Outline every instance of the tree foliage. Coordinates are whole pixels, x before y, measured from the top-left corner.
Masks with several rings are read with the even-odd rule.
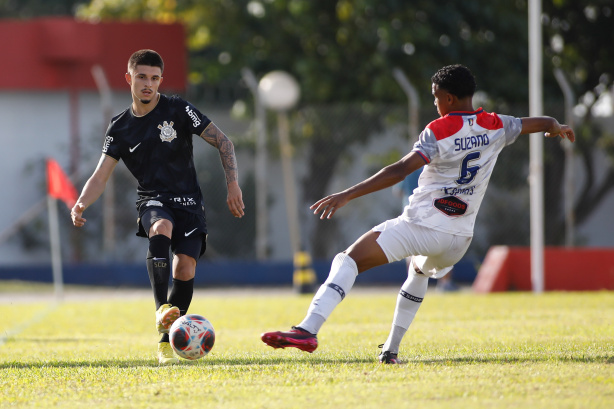
[[[181,21],[187,27],[191,69],[189,78],[192,84],[239,84],[242,69],[247,66],[259,76],[276,69],[288,71],[300,80],[302,91],[302,108],[294,119],[303,126],[294,127],[293,139],[309,144],[307,162],[310,170],[303,181],[303,201],[311,203],[326,194],[337,163],[345,150],[353,144],[365,142],[382,124],[381,104],[389,103],[406,104],[406,97],[392,75],[393,67],[400,67],[425,96],[430,94],[430,77],[440,66],[461,62],[471,67],[480,79],[482,89],[487,89],[500,102],[526,99],[526,11],[523,3],[482,4],[478,7],[472,3],[388,0],[250,0],[173,1],[169,0],[92,0],[91,4],[80,9],[77,16],[88,19],[142,19],[163,22]],[[317,225],[311,241],[314,257],[326,257],[326,239],[334,236],[335,222]],[[499,48],[505,49],[513,63],[494,57]],[[508,17],[501,22],[495,17],[501,13]],[[345,104],[345,109],[338,109],[340,104]]]
[[[274,69],[283,69],[297,76],[304,88],[304,103],[353,101],[374,99],[380,101],[404,101],[405,97],[390,74],[394,66],[402,67],[426,92],[430,92],[429,78],[440,66],[461,61],[472,68],[480,79],[482,88],[502,99],[520,100],[527,97],[526,78],[527,64],[526,41],[526,5],[522,2],[487,2],[475,3],[387,0],[250,0],[175,1],[171,0],[92,0],[90,4],[79,9],[78,17],[90,19],[143,19],[163,22],[182,21],[188,29],[192,68],[191,81],[213,83],[238,81],[242,67],[249,67],[259,75]],[[498,58],[499,50],[505,50],[506,58]]]
[[[545,2],[543,22],[545,33],[544,40],[546,73],[558,67],[564,72],[578,99],[575,111],[578,120],[573,124],[577,134],[576,150],[586,177],[578,199],[574,205],[575,220],[579,225],[588,218],[614,186],[614,134],[606,127],[597,125],[599,120],[592,114],[596,101],[613,87],[614,59],[611,58],[611,46],[614,42],[614,31],[611,27],[614,22],[614,4],[608,0],[577,1],[569,0],[556,0],[552,2]],[[548,239],[552,244],[560,244],[563,236],[563,213],[559,210],[549,217]],[[561,149],[550,151],[546,171],[551,177],[560,179],[563,172],[564,155]],[[553,204],[559,202],[561,182],[558,186],[550,186],[546,193],[546,201]],[[610,159],[610,165],[603,168],[603,161],[594,160],[598,153],[606,153]]]
[[[87,3],[89,0],[0,0],[0,18],[24,19],[36,17],[49,16],[72,16],[75,12],[78,5]]]
[[[205,2],[194,0],[92,0],[89,5],[80,8],[78,16],[91,19],[142,19],[162,22],[181,21],[188,27],[192,83],[235,84],[239,82],[241,69],[248,66],[259,76],[274,69],[283,69],[295,75],[302,85],[302,104],[353,102],[404,103],[405,96],[390,73],[394,67],[401,67],[425,96],[430,90],[430,75],[441,66],[460,62],[470,67],[477,77],[479,90],[487,92],[486,99],[488,108],[504,112],[528,100],[528,52],[527,1],[487,2],[373,0],[210,0]],[[610,0],[593,0],[589,3],[570,0],[557,0],[543,3],[545,99],[561,102],[562,95],[551,71],[560,67],[570,80],[578,96],[598,95],[611,85],[614,63],[610,50],[614,38],[612,8]],[[588,177],[584,190],[575,207],[578,221],[584,220],[614,185],[614,169],[610,167],[606,178],[596,178],[593,160],[595,146],[612,147],[611,137],[597,128],[589,112],[577,126],[579,139],[576,147]],[[556,144],[546,144],[546,202],[552,204],[547,215],[547,242],[558,245],[562,241],[563,217],[561,204],[564,151]],[[321,167],[324,161],[333,167],[339,152],[352,141],[341,137],[323,137],[335,131],[324,131],[320,125],[318,136],[312,136],[312,167]],[[313,199],[326,190],[328,180],[309,179],[304,185],[306,198]],[[364,141],[369,130],[367,126],[352,134],[353,141]],[[322,120],[315,109],[302,114],[303,119],[313,116],[312,128]],[[526,152],[514,156],[516,166],[526,162]],[[526,112],[510,112],[525,116]]]
[[[515,109],[528,100],[527,0],[459,2],[455,1],[399,0],[37,0],[0,0],[0,17],[21,19],[52,15],[72,15],[92,21],[109,20],[145,20],[163,23],[182,22],[188,31],[187,45],[190,52],[190,82],[196,90],[203,84],[219,87],[236,87],[240,82],[242,68],[249,67],[259,76],[276,69],[286,70],[298,78],[302,86],[302,105],[294,116],[294,141],[309,144],[309,173],[303,183],[303,198],[311,202],[326,193],[333,168],[349,144],[365,142],[382,124],[383,116],[378,104],[405,104],[406,98],[391,74],[393,67],[400,67],[418,88],[423,101],[430,101],[430,76],[441,66],[459,62],[469,66],[476,75],[485,108],[525,116],[527,108]],[[549,111],[553,103],[561,106],[562,94],[551,72],[555,68],[561,68],[569,80],[577,97],[579,120],[575,125],[579,137],[575,148],[586,178],[575,207],[577,223],[585,221],[614,186],[614,167],[596,168],[596,150],[614,157],[614,138],[599,125],[591,110],[598,98],[611,87],[614,64],[610,51],[614,38],[612,0],[554,0],[543,3],[544,53],[544,79],[547,114],[561,116],[563,110]],[[562,200],[564,153],[557,143],[545,143],[546,201],[549,205],[546,233],[548,244],[560,244],[564,235]],[[500,168],[526,166],[527,155],[525,143],[517,143],[501,159]],[[515,189],[513,181],[496,172],[494,176],[510,189]],[[341,111],[336,108],[342,103],[349,109]],[[316,233],[321,237],[333,235],[321,231]],[[322,176],[322,167],[331,170]]]
[[[309,144],[307,160],[310,171],[302,183],[304,200],[313,201],[327,193],[334,168],[349,145],[364,142],[385,122],[385,104],[406,104],[406,98],[391,74],[393,67],[400,67],[418,88],[422,101],[430,101],[430,76],[441,66],[460,62],[471,68],[477,78],[484,108],[521,116],[527,114],[528,86],[528,0],[462,2],[447,0],[437,2],[422,0],[177,0],[0,0],[0,17],[24,19],[43,16],[72,15],[91,21],[110,20],[145,20],[163,23],[182,22],[187,30],[190,67],[189,81],[197,91],[202,85],[235,88],[241,79],[241,69],[249,66],[259,77],[272,70],[281,69],[292,73],[301,82],[302,94],[301,106],[293,115],[293,136],[295,143]],[[577,224],[584,222],[614,187],[614,137],[593,114],[592,109],[601,96],[612,88],[614,60],[611,56],[611,45],[614,41],[614,6],[611,0],[555,0],[543,2],[545,114],[562,117],[562,93],[552,73],[554,68],[561,68],[575,92],[577,141],[575,148],[585,178],[574,207]],[[561,244],[564,237],[562,189],[565,163],[563,148],[549,140],[545,145],[546,213],[546,238],[548,244]],[[518,141],[501,156],[498,169],[526,168],[528,149],[526,142]],[[521,178],[511,179],[497,169],[492,178],[513,192]],[[595,156],[604,154],[610,157],[609,167],[595,160]],[[316,231],[318,237],[333,237],[333,231]],[[334,222],[324,227],[317,227],[334,229]]]

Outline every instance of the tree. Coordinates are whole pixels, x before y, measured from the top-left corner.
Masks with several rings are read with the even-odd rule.
[[[59,16],[73,16],[78,5],[86,3],[89,0],[0,0],[0,18],[15,18],[22,19],[54,15]]]
[[[294,143],[310,143],[310,173],[304,182],[303,198],[310,201],[326,192],[340,151],[350,144],[364,142],[378,126],[378,119],[359,112],[369,126],[355,129],[350,137],[344,137],[338,121],[325,119],[312,105],[326,103],[405,103],[405,97],[391,75],[392,67],[401,67],[426,97],[430,91],[430,77],[440,66],[460,62],[471,68],[478,80],[478,88],[489,93],[482,98],[489,109],[526,116],[526,108],[513,111],[515,107],[528,101],[527,0],[504,2],[411,1],[396,0],[210,0],[206,2],[162,0],[92,0],[89,5],[80,8],[77,15],[83,18],[106,19],[142,19],[164,22],[181,21],[187,26],[190,57],[190,81],[196,89],[204,83],[223,87],[240,83],[240,69],[248,66],[259,76],[274,69],[283,69],[295,75],[302,85],[302,107],[308,108],[300,117],[309,129],[317,129],[318,133],[293,132]],[[547,58],[544,65],[546,108],[554,101],[561,108],[561,92],[551,72],[554,67],[561,67],[572,80],[579,95],[594,94],[608,86],[614,62],[609,56],[613,37],[611,0],[593,0],[590,5],[572,0],[544,2],[544,45]],[[588,115],[579,129],[579,140],[576,147],[589,177],[576,209],[578,223],[585,220],[614,185],[614,170],[608,169],[608,177],[598,183],[592,165],[595,146],[612,146],[604,132],[594,132],[593,120]],[[546,201],[553,205],[547,215],[546,239],[548,244],[561,244],[564,225],[561,204],[563,165],[563,151],[557,144],[549,143],[546,147]],[[517,169],[526,165],[528,153],[516,150],[512,161]],[[562,110],[545,112],[560,117]]]
[[[614,70],[614,61],[611,57],[611,45],[614,41],[614,32],[611,28],[614,21],[614,9],[610,0],[596,0],[589,3],[566,0],[558,0],[544,3],[545,50],[548,57],[545,67],[552,69],[559,68],[564,71],[572,84],[576,95],[580,96],[576,112],[580,117],[579,123],[575,126],[577,134],[576,150],[581,158],[581,164],[587,177],[574,208],[576,223],[580,224],[588,218],[614,186],[614,135],[598,124],[598,120],[592,115],[592,109],[599,97],[613,87],[611,74]],[[550,220],[551,228],[547,230],[549,243],[561,245],[563,234],[563,216],[560,210]],[[563,153],[559,150],[551,150],[547,171],[554,180],[562,174],[560,166],[556,167],[557,163],[562,163]],[[611,157],[610,165],[607,169],[597,168],[599,162],[594,160],[598,149]],[[560,191],[547,190],[546,201],[553,203],[560,195]],[[554,182],[551,186],[563,184]],[[604,177],[597,176],[604,173]]]
[[[518,32],[526,33],[525,10],[513,4],[493,5],[486,3],[480,6],[447,2],[443,4],[423,0],[409,3],[399,0],[294,0],[248,1],[214,0],[206,2],[186,1],[182,2],[129,0],[119,4],[114,1],[96,0],[79,10],[78,15],[84,18],[144,19],[164,22],[181,21],[187,26],[191,55],[190,81],[196,87],[203,82],[221,85],[239,83],[241,68],[248,66],[260,76],[274,69],[283,69],[295,75],[302,85],[302,109],[297,117],[304,126],[293,133],[294,144],[309,144],[309,172],[303,183],[303,201],[313,202],[326,193],[340,156],[352,144],[365,142],[381,124],[383,117],[375,106],[384,103],[405,104],[405,96],[392,76],[392,68],[400,65],[426,95],[430,94],[430,77],[439,66],[457,62],[461,59],[475,70],[484,85],[502,100],[526,98],[526,87],[518,87],[517,83],[526,83],[526,42],[518,44]],[[498,47],[504,47],[519,63],[510,65],[501,59],[491,59]],[[326,242],[313,239],[314,257],[323,257]],[[326,229],[335,228],[332,222],[330,226],[318,225],[315,237],[333,237]],[[347,103],[345,111],[319,105]],[[493,23],[497,13],[505,13],[507,19],[502,23]]]
[[[303,103],[358,101],[368,100],[404,102],[405,98],[389,72],[395,66],[400,66],[430,92],[429,77],[442,65],[462,61],[473,69],[486,89],[504,100],[526,99],[527,89],[517,84],[526,84],[527,61],[526,50],[526,5],[507,2],[495,5],[490,2],[463,4],[452,1],[445,2],[388,0],[267,0],[213,0],[207,1],[129,0],[119,3],[113,0],[92,0],[90,4],[79,9],[77,16],[87,19],[142,19],[163,22],[180,21],[186,25],[191,56],[191,81],[195,84],[205,81],[211,83],[238,82],[242,67],[249,67],[260,75],[274,69],[285,69],[297,76],[303,86]],[[506,50],[509,59],[492,58],[501,49]],[[497,15],[505,15],[505,19],[498,21]]]

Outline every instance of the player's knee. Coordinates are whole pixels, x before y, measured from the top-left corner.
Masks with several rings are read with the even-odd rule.
[[[412,259],[412,260],[411,264],[413,268],[412,268],[414,273],[420,275],[424,275],[424,274],[418,266],[416,265],[415,260]]]
[[[173,272],[173,277],[176,279],[183,281],[187,281],[193,279],[195,276],[195,268],[186,265],[184,266],[177,265],[177,267]]]
[[[195,271],[196,263],[195,259],[189,256],[181,254],[175,266],[173,273],[173,278],[180,280],[185,281],[193,279],[195,276]]]
[[[172,237],[172,232],[173,226],[170,220],[162,219],[155,222],[151,227],[149,233],[149,237],[157,235],[163,235],[168,237]]]

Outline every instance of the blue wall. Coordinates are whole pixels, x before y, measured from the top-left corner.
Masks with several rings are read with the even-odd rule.
[[[257,286],[292,285],[293,267],[291,262],[226,261],[201,261],[197,267],[195,285],[199,287],[218,286]],[[76,264],[63,266],[64,282],[68,284],[117,286],[149,287],[150,283],[144,262],[139,264]],[[394,284],[400,286],[406,278],[406,269],[404,260],[377,267],[360,275],[357,279],[357,283],[384,285]],[[44,282],[52,282],[52,271],[50,265],[34,265],[30,266],[0,266],[0,280],[18,280]],[[453,280],[463,283],[471,283],[476,275],[476,264],[470,260],[463,259],[454,267]],[[326,279],[330,266],[330,261],[314,261],[313,266],[320,284]]]

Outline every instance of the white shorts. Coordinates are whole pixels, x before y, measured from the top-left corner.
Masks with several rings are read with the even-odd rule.
[[[471,243],[472,237],[455,235],[438,231],[412,223],[402,215],[396,218],[388,220],[376,226],[372,230],[381,233],[377,241],[390,262],[401,260],[411,256],[417,268],[426,275],[433,278],[440,278],[446,275],[463,256]]]

